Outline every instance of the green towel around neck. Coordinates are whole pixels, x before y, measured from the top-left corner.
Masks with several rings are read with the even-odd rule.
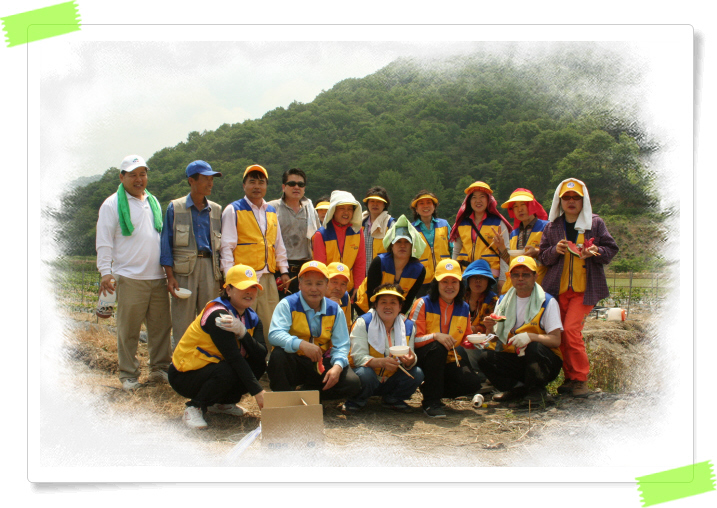
[[[499,315],[506,316],[506,320],[502,322],[497,323],[494,328],[494,332],[503,344],[507,344],[508,334],[515,325],[516,321],[517,294],[515,288],[511,287],[497,305],[494,312]],[[530,297],[528,304],[525,309],[524,319],[524,323],[528,323],[537,315],[545,300],[545,293],[541,286],[536,283]]]
[[[131,218],[127,196],[122,183],[120,183],[117,191],[119,220],[121,231],[123,236],[131,236],[134,230]],[[161,233],[163,225],[162,214],[160,206],[158,201],[150,192],[145,189],[146,196],[153,214],[154,224],[154,228]]]

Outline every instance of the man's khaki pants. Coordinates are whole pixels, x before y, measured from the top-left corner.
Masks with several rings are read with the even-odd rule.
[[[214,277],[211,258],[197,258],[196,264],[192,273],[187,276],[175,275],[179,287],[193,291],[189,298],[183,299],[172,296],[171,301],[172,333],[172,351],[174,350],[188,327],[208,302],[218,297],[220,289],[219,282]]]
[[[279,302],[279,295],[274,274],[270,273],[266,273],[260,277],[259,282],[264,290],[259,290],[256,302],[253,307],[262,323],[264,332],[264,339],[267,346],[267,359],[271,352],[271,346],[268,339],[270,323],[275,308]]]
[[[139,362],[136,355],[138,347],[141,324],[145,322],[148,338],[147,342],[150,371],[162,370],[166,371],[171,361],[170,342],[171,321],[170,316],[169,295],[167,291],[166,279],[146,280],[131,279],[123,276],[116,276],[117,286],[117,310],[116,314],[119,373],[120,381],[130,378],[138,379],[140,375]]]

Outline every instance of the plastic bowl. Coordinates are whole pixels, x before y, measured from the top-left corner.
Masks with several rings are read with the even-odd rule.
[[[467,340],[471,343],[475,345],[481,344],[486,341],[487,337],[487,335],[483,334],[471,334],[467,336]]]
[[[521,249],[519,250],[513,250],[509,249],[508,252],[509,256],[512,258],[520,256],[525,254],[525,251]]]
[[[403,356],[408,354],[410,350],[409,346],[391,346],[390,351],[391,355],[396,357]]]
[[[178,298],[186,299],[187,298],[192,294],[191,290],[180,288],[175,290],[175,293]]]

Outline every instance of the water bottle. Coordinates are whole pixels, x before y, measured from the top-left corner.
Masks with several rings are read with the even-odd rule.
[[[111,317],[113,313],[113,309],[116,302],[116,282],[114,278],[109,280],[114,288],[114,292],[112,294],[104,293],[100,290],[96,311],[96,315],[100,318],[104,318],[103,319]]]

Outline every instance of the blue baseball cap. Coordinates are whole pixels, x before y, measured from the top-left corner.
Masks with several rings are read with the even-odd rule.
[[[223,173],[217,172],[212,170],[211,166],[206,162],[201,160],[197,160],[192,162],[187,166],[186,171],[186,176],[189,177],[193,175],[198,174],[210,176],[217,176],[221,177]]]

